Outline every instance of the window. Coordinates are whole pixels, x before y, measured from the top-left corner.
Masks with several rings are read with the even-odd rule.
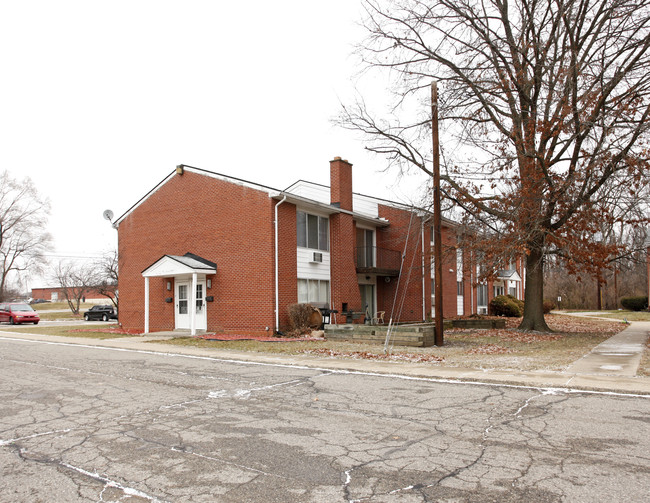
[[[457,281],[457,296],[463,296],[464,294],[464,283],[461,281]]]
[[[327,217],[322,217],[299,211],[297,213],[297,245],[300,247],[328,251],[329,222]]]
[[[510,295],[516,298],[517,296],[517,289],[516,285],[514,286],[510,286],[508,290]]]
[[[203,285],[201,284],[197,284],[196,287],[196,314],[202,314],[203,312]]]
[[[323,280],[298,279],[298,303],[325,304],[329,304],[329,281]]]
[[[374,252],[374,231],[372,230],[357,228],[356,233],[357,257],[357,267],[375,267]]]
[[[178,314],[188,314],[188,285],[178,285]]]
[[[477,303],[478,307],[487,307],[487,295],[488,289],[486,284],[480,284],[477,288]]]

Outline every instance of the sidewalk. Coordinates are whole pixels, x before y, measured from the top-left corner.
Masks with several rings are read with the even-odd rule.
[[[650,322],[636,322],[619,334],[609,339],[562,372],[502,370],[485,370],[438,366],[430,364],[372,361],[289,355],[279,355],[160,344],[155,342],[173,337],[170,333],[151,334],[144,336],[100,340],[96,339],[0,332],[0,338],[29,340],[62,344],[92,346],[104,348],[237,361],[259,364],[298,366],[348,372],[358,372],[389,375],[398,375],[415,378],[436,379],[445,381],[501,384],[539,388],[563,388],[573,390],[604,391],[650,395],[650,377],[634,377],[650,326]],[[621,369],[602,368],[617,366]]]
[[[567,368],[564,372],[579,375],[602,375],[626,377],[634,377],[637,372],[641,358],[645,349],[647,337],[650,332],[650,322],[632,322],[627,328],[618,334],[613,336],[594,348],[591,352],[582,357]]]

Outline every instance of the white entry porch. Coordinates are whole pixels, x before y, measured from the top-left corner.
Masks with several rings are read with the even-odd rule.
[[[149,333],[150,303],[150,295],[149,280],[153,277],[173,278],[174,287],[172,300],[174,304],[174,321],[176,329],[189,329],[191,335],[196,335],[197,330],[205,330],[207,326],[207,313],[206,292],[210,276],[216,274],[216,264],[194,254],[188,253],[182,256],[176,255],[165,255],[148,267],[142,273],[145,281],[144,288],[144,334]],[[171,294],[171,280],[168,286]]]

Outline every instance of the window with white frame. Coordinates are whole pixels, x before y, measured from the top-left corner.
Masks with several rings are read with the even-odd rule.
[[[487,284],[479,284],[477,287],[477,306],[479,314],[487,314],[487,304],[488,288]]]
[[[325,251],[329,251],[328,239],[329,233],[329,221],[327,217],[319,216],[300,211],[297,211],[297,246]]]
[[[325,304],[329,305],[329,281],[325,280],[305,279],[298,279],[298,303]]]

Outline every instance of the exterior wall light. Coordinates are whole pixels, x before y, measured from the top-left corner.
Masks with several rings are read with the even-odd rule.
[[[171,281],[167,281],[166,288],[169,291],[171,291]]]
[[[207,279],[207,288],[210,289],[211,289],[212,285],[212,281],[211,279]]]

